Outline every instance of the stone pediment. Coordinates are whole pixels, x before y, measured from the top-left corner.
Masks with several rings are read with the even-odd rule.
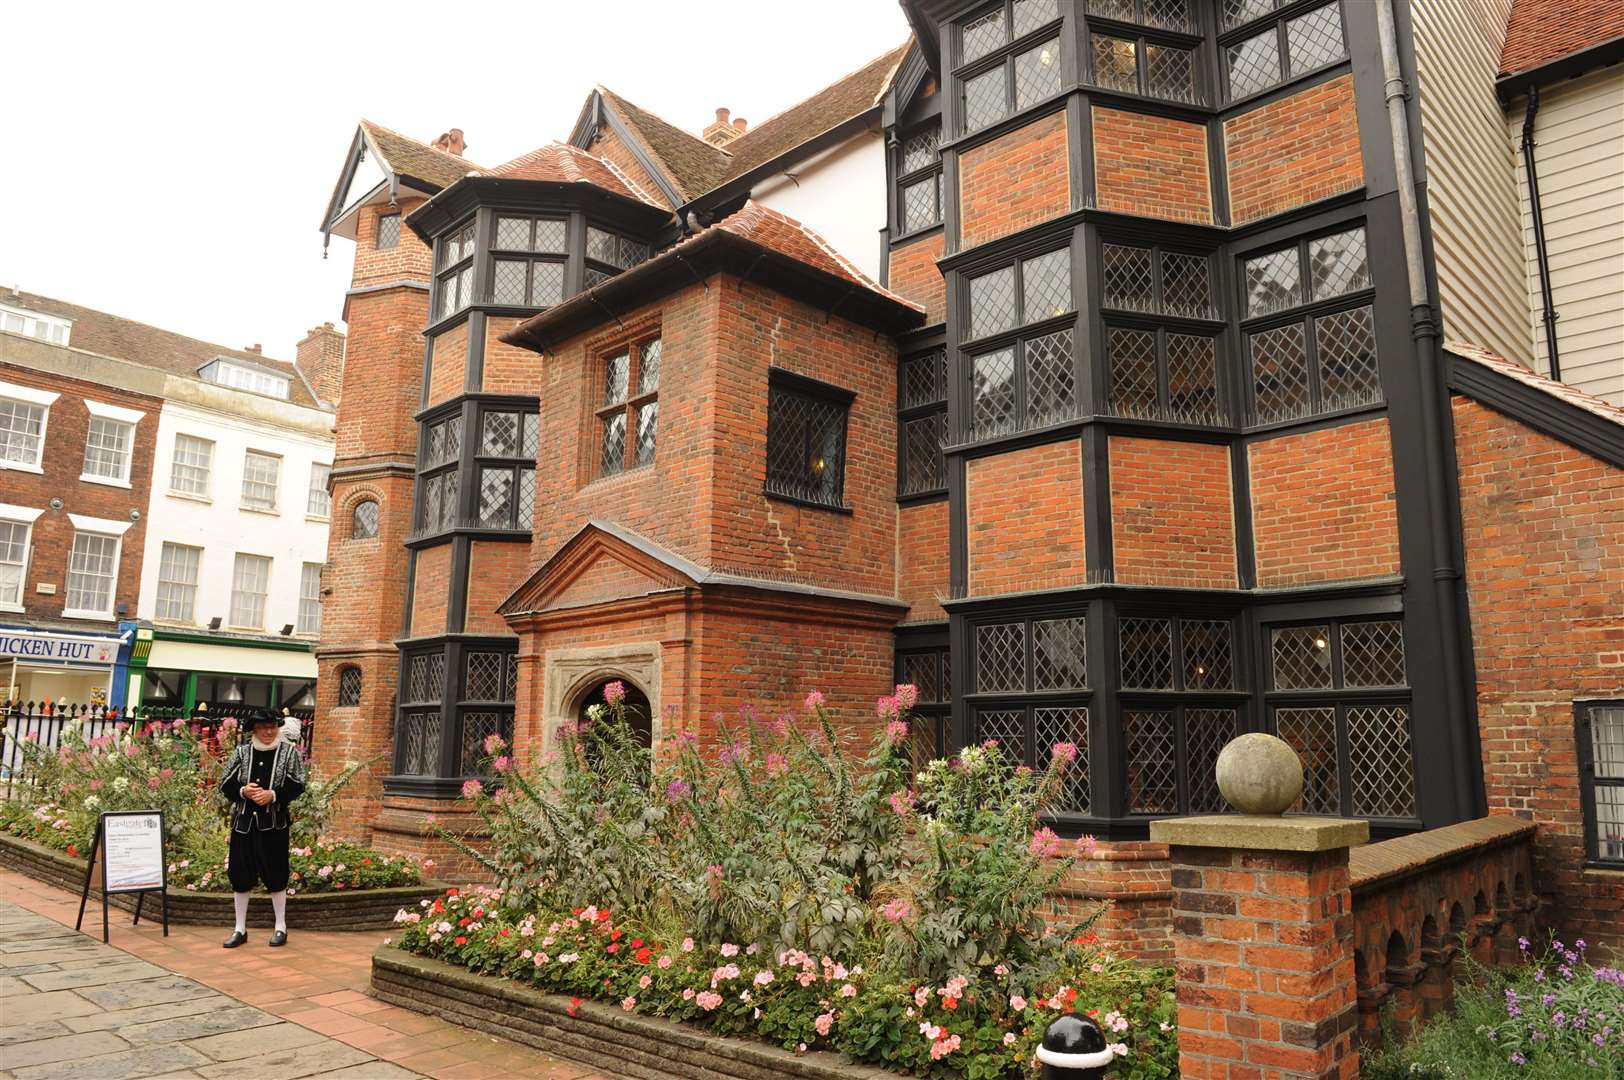
[[[697,586],[707,577],[702,568],[649,540],[610,522],[591,520],[538,567],[499,608],[497,613],[508,617],[593,605]]]

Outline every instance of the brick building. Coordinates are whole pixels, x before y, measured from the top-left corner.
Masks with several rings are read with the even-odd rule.
[[[467,161],[460,130],[429,146],[362,123],[325,226],[357,241],[346,383],[334,490],[356,527],[333,536],[335,592],[322,648],[326,754],[391,754],[389,771],[348,827],[419,849],[424,820],[457,820],[457,791],[492,730],[539,750],[614,677],[634,686],[656,743],[748,701],[770,716],[818,687],[859,727],[890,680],[917,683],[930,729],[915,733],[923,756],[992,737],[1036,767],[1062,738],[1085,749],[1058,823],[1108,841],[1070,891],[1119,899],[1107,931],[1151,954],[1165,947],[1167,851],[1146,841],[1152,817],[1221,810],[1212,761],[1234,733],[1271,730],[1296,746],[1309,776],[1301,811],[1364,817],[1385,837],[1506,811],[1543,823],[1539,888],[1562,923],[1616,936],[1622,910],[1624,639],[1624,412],[1466,341],[1525,359],[1525,279],[1440,253],[1432,206],[1456,234],[1517,205],[1432,195],[1429,170],[1448,175],[1490,127],[1501,140],[1481,168],[1513,167],[1494,88],[1508,11],[1413,5],[1310,0],[906,0],[913,40],[764,123],[690,133],[597,87],[569,138],[487,171]],[[1478,77],[1432,76],[1443,41],[1471,39]],[[1388,102],[1384,64],[1412,91]]]

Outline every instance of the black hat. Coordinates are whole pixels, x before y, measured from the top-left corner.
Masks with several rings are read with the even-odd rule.
[[[285,722],[285,717],[274,712],[269,709],[256,707],[246,711],[242,719],[244,726],[252,728],[263,722],[276,723],[280,728]]]

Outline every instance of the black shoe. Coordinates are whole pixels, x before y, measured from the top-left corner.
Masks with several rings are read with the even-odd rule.
[[[269,947],[279,947],[285,945],[287,941],[287,934],[285,930],[275,930],[269,940]]]
[[[238,930],[233,932],[231,936],[223,942],[223,947],[229,949],[238,947],[245,943],[248,939],[244,931]]]

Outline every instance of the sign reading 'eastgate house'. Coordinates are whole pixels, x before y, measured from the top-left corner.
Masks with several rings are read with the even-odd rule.
[[[116,661],[119,642],[115,639],[100,640],[63,637],[41,634],[0,633],[0,657],[35,659],[59,662],[71,662],[110,665]]]

